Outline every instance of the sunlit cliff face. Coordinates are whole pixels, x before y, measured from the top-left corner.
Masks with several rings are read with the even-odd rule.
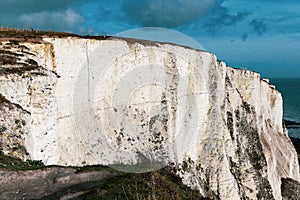
[[[6,154],[25,159],[41,160],[48,165],[71,165],[76,166],[100,164],[111,166],[124,171],[139,172],[152,171],[173,163],[178,173],[187,185],[199,189],[203,196],[217,195],[222,199],[239,199],[245,197],[252,199],[281,199],[281,177],[289,177],[299,181],[299,169],[296,153],[282,124],[282,95],[266,81],[261,80],[259,74],[249,71],[230,68],[210,53],[170,44],[117,38],[109,39],[97,39],[73,37],[45,37],[32,39],[1,39],[0,52],[1,65],[0,78],[0,115],[1,147]]]

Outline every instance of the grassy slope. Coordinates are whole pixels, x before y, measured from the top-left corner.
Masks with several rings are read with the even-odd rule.
[[[176,199],[180,200],[203,199],[198,191],[190,189],[190,188],[182,184],[181,179],[171,173],[169,168],[165,168],[155,172],[144,173],[138,174],[128,174],[128,173],[117,176],[108,180],[105,183],[89,193],[84,195],[84,199],[90,199],[121,200],[126,199],[130,200],[135,199]]]
[[[35,161],[29,160],[25,162],[22,161],[22,160],[8,156],[5,156],[1,150],[0,151],[0,169],[18,170],[28,170],[44,168],[45,167],[44,164],[40,161]]]

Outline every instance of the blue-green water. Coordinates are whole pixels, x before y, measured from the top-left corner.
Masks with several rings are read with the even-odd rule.
[[[300,122],[300,78],[271,78],[270,81],[271,84],[276,86],[277,89],[282,93],[284,104],[284,119],[296,122]],[[289,129],[289,135],[292,136],[300,138],[300,126],[292,129]]]

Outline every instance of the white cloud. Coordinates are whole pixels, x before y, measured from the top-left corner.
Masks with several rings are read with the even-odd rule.
[[[80,29],[80,25],[84,23],[84,19],[81,13],[76,8],[83,2],[92,1],[90,0],[66,0],[52,1],[30,0],[0,0],[0,26],[9,27],[23,28],[27,28],[31,27],[35,29],[42,29],[59,31],[63,31],[78,32]]]
[[[18,21],[27,27],[37,27],[41,29],[46,29],[48,30],[54,27],[58,30],[70,30],[82,23],[84,22],[84,19],[80,14],[69,8],[70,9],[59,11],[46,11],[30,14],[24,14],[19,17]]]

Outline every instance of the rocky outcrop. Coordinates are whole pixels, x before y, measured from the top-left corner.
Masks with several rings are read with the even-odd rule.
[[[178,173],[182,178],[184,183],[199,190],[203,197],[219,199],[282,199],[281,190],[282,178],[289,178],[299,181],[299,167],[296,152],[282,123],[282,99],[280,93],[257,73],[228,67],[211,53],[169,44],[118,38],[83,38],[69,35],[63,37],[44,35],[37,38],[32,36],[27,38],[1,39],[0,51],[1,59],[0,93],[2,97],[1,110],[1,136],[5,138],[19,138],[13,140],[3,139],[0,145],[5,153],[24,159],[42,160],[45,164],[70,165],[77,166],[98,164],[109,165],[120,168],[120,164],[133,165],[137,171],[155,170],[173,162]],[[15,148],[14,143],[20,144],[20,149]]]

